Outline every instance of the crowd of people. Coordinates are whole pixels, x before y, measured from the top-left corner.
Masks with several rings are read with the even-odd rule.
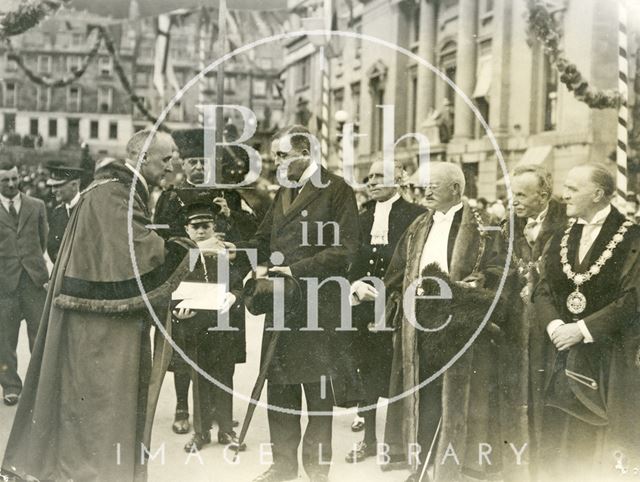
[[[606,166],[588,163],[569,170],[560,193],[554,193],[552,175],[539,165],[519,165],[510,174],[514,217],[507,216],[504,203],[466,199],[464,174],[456,163],[431,162],[427,185],[407,187],[402,167],[394,167],[392,183],[386,182],[383,159],[372,161],[359,203],[351,185],[313,160],[308,129],[291,125],[275,134],[271,147],[277,168],[278,190],[206,187],[205,135],[200,128],[164,133],[137,132],[128,142],[126,159],[98,163],[93,182],[81,192],[82,170],[60,164],[32,173],[10,163],[0,164],[0,380],[5,405],[19,404],[2,464],[3,475],[16,480],[145,480],[154,412],[166,370],[173,370],[176,402],[173,432],[193,434],[184,449],[191,454],[212,442],[211,431],[217,425],[217,442],[240,452],[247,448],[233,427],[233,390],[235,366],[246,361],[246,312],[265,316],[258,390],[266,381],[272,464],[255,482],[274,482],[298,479],[300,444],[303,469],[312,482],[328,481],[332,457],[332,415],[334,407],[358,407],[353,431],[363,430],[363,438],[348,453],[338,455],[355,464],[376,456],[383,470],[409,470],[408,480],[602,481],[636,465],[640,448],[637,393],[640,388],[640,298],[640,228],[612,204],[616,183]],[[220,149],[216,158],[224,183],[233,184],[245,177],[246,151],[236,146]],[[31,358],[24,385],[17,372],[16,346],[20,322],[27,321]],[[377,437],[376,414],[380,398],[388,400],[383,440]],[[50,188],[58,204],[47,207],[41,197]],[[166,185],[177,158],[182,174]],[[55,264],[50,274],[43,260],[46,252]],[[191,409],[188,398],[190,384],[194,388]],[[303,433],[301,423],[303,413],[309,418]]]

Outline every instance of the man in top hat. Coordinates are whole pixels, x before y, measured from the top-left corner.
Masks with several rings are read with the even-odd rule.
[[[205,196],[211,204],[214,214],[215,231],[231,242],[237,242],[249,239],[255,231],[256,225],[255,217],[239,192],[234,190],[224,190],[201,187],[205,180],[205,166],[204,149],[205,135],[203,129],[185,129],[174,131],[172,135],[179,152],[185,177],[184,182],[163,192],[157,202],[154,215],[154,224],[168,226],[158,231],[161,236],[168,238],[174,236],[186,236],[184,212],[184,206],[192,202],[197,196]],[[190,384],[190,367],[175,353],[170,368],[174,373],[174,382],[177,400],[172,429],[176,434],[188,433],[190,429],[189,420],[188,392]],[[219,148],[217,152],[218,158],[223,163],[221,184],[238,182],[245,176],[248,163],[245,150],[237,148]],[[176,324],[172,333],[173,340],[181,346],[186,342],[185,324]],[[244,345],[238,345],[235,354],[237,363],[244,363],[246,356]]]
[[[172,312],[177,325],[182,325],[184,334],[184,351],[191,360],[221,386],[207,379],[191,367],[190,374],[193,385],[194,415],[193,419],[194,431],[193,437],[185,446],[185,451],[199,450],[211,441],[210,431],[214,420],[218,423],[218,443],[238,447],[238,440],[233,428],[233,376],[239,352],[245,353],[244,312],[242,304],[236,302],[240,297],[242,286],[242,271],[233,266],[240,261],[236,260],[231,264],[230,279],[225,287],[225,299],[219,311],[174,308]],[[197,243],[216,238],[215,230],[215,219],[210,198],[208,202],[196,201],[185,206],[186,231],[190,239]],[[218,272],[217,257],[201,257],[185,280],[189,282],[210,283],[218,283]],[[210,330],[216,327],[219,314],[228,311],[230,330],[220,331]],[[219,249],[224,249],[223,241],[219,240]]]
[[[48,231],[46,209],[44,202],[20,192],[18,168],[14,165],[8,162],[0,164],[0,384],[3,390],[3,400],[6,405],[15,405],[22,390],[22,382],[17,371],[17,359],[16,350],[21,320],[25,319],[30,349],[33,349],[46,296],[45,286],[49,278],[44,256]]]
[[[354,308],[353,315],[354,324],[356,328],[354,346],[357,353],[357,362],[366,395],[363,406],[376,406],[379,397],[388,397],[392,353],[391,332],[372,332],[369,327],[375,323],[374,308],[375,288],[361,278],[372,276],[384,279],[390,260],[401,237],[407,228],[426,209],[408,202],[399,195],[399,184],[388,186],[383,185],[384,175],[384,161],[378,160],[373,162],[369,170],[367,180],[367,190],[371,200],[364,205],[359,217],[361,232],[361,242],[357,256],[353,262],[349,275],[353,281],[352,290],[357,298],[358,306]],[[347,462],[359,462],[368,457],[376,455],[377,442],[376,437],[376,408],[361,412],[364,422],[364,438],[347,456]],[[397,166],[394,172],[395,182],[399,183],[402,176],[402,169]]]
[[[640,228],[626,219],[611,203],[615,190],[615,179],[605,167],[595,164],[576,167],[569,171],[564,186],[563,197],[570,220],[567,227],[552,237],[542,257],[540,281],[533,295],[540,330],[546,334],[551,350],[545,372],[545,400],[541,454],[543,480],[563,480],[572,481],[611,480],[620,474],[619,470],[640,466],[639,418],[640,404],[636,395],[640,392],[640,319],[639,314],[640,276]]]
[[[49,222],[49,233],[47,245],[47,251],[50,258],[54,263],[57,259],[58,253],[63,236],[72,211],[79,200],[80,196],[80,185],[81,179],[84,173],[83,169],[64,165],[60,162],[50,162],[47,167],[49,171],[49,178],[46,184],[51,187],[56,199],[57,205],[52,211]]]

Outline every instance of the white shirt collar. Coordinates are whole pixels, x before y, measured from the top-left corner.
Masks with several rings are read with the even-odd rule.
[[[590,225],[602,225],[610,213],[611,211],[611,206],[609,203],[607,206],[596,213],[590,223],[586,221],[586,220],[582,218],[578,218],[577,224]]]
[[[14,204],[20,200],[20,193],[19,191],[17,195],[12,198],[8,198],[2,195],[0,195],[0,201],[2,201],[2,203],[7,205],[10,203],[9,202],[13,201]]]
[[[305,170],[300,177],[299,181],[298,182],[302,185],[306,183],[315,173],[318,169],[318,164],[314,162],[312,162]]]
[[[376,204],[376,209],[378,206],[391,207],[393,203],[397,201],[400,197],[399,193],[395,193],[393,196],[385,201],[377,201]]]
[[[540,224],[543,222],[546,217],[547,213],[548,213],[549,205],[547,205],[547,207],[542,211],[541,211],[535,219],[530,217],[527,218],[527,224],[531,223],[535,223]]]
[[[126,159],[125,165],[134,175],[136,177],[139,179],[145,188],[147,192],[149,192],[149,188],[148,184],[146,180],[139,171],[130,164],[132,162],[128,159]]]
[[[456,213],[463,208],[463,204],[464,203],[460,202],[453,206],[445,213],[439,211],[435,211],[433,215],[434,221],[449,220],[453,219]]]
[[[78,202],[80,198],[80,193],[78,192],[70,202],[69,204],[65,203],[66,208],[69,210],[73,208]]]

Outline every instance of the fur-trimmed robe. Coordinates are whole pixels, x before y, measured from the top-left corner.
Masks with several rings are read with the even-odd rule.
[[[133,173],[120,163],[97,179],[83,194],[71,217],[51,279],[40,328],[2,465],[2,469],[23,478],[32,477],[40,480],[119,481],[146,480],[146,465],[141,464],[141,443],[149,447],[151,425],[163,372],[162,362],[167,356],[157,356],[152,368],[149,331],[149,315],[136,280],[129,251],[128,210],[132,210],[132,241],[140,277],[150,302],[159,307],[156,312],[161,321],[166,321],[171,292],[188,272],[188,249],[196,246],[191,241],[179,239],[167,242],[145,226],[149,223],[146,207],[148,193],[139,180],[133,202],[129,203]]]
[[[443,375],[443,392],[442,396],[443,416],[436,456],[436,479],[448,482],[459,480],[463,473],[483,476],[482,471],[489,472],[500,466],[500,451],[503,444],[498,427],[497,393],[498,371],[495,365],[495,337],[484,334],[479,337]],[[449,279],[459,281],[481,274],[496,254],[495,232],[485,232],[485,247],[478,269],[473,271],[480,254],[481,237],[476,220],[469,206],[465,202],[457,233],[454,233],[455,219],[449,237]],[[419,275],[419,260],[432,224],[432,211],[421,216],[408,228],[395,253],[385,279],[388,295],[392,297],[405,292],[407,288]],[[429,356],[418,349],[418,337],[426,336],[409,323],[400,308],[396,321],[400,320],[394,334],[394,358],[391,379],[390,397],[395,396],[418,385],[420,381],[419,364],[422,358]],[[403,449],[406,457],[409,444],[417,443],[419,413],[430,408],[418,406],[421,398],[416,391],[389,405],[385,438],[391,446],[391,455],[398,455]],[[478,466],[478,443],[493,443],[492,466]],[[456,466],[451,457],[443,457],[450,443],[454,449],[461,464]],[[497,280],[486,278],[484,287],[491,289]],[[486,326],[498,320],[495,311]],[[429,320],[418,321],[423,326],[429,326]],[[421,447],[422,454],[426,454],[430,447]],[[483,318],[469,322],[481,323]],[[401,439],[403,447],[396,445]],[[489,221],[482,220],[486,227]]]

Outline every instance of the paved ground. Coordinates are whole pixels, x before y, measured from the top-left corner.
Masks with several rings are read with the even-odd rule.
[[[189,435],[176,435],[171,430],[175,400],[172,375],[168,374],[164,384],[155,420],[152,452],[159,450],[149,468],[149,480],[153,482],[186,481],[192,482],[233,481],[250,481],[267,468],[269,451],[267,446],[262,451],[264,461],[262,465],[260,445],[269,441],[266,409],[258,407],[247,438],[248,450],[240,454],[239,463],[233,464],[230,456],[216,442],[202,449],[199,457],[187,454],[183,451],[183,444],[189,439]],[[382,473],[373,458],[359,464],[347,464],[343,457],[362,436],[349,431],[354,413],[348,410],[337,410],[334,418],[333,457],[330,479],[335,482],[350,481],[384,482],[403,481],[409,474],[404,471]],[[236,390],[248,396],[256,376],[262,323],[257,319],[248,320],[248,344],[247,348],[249,363],[237,366],[235,378]],[[0,405],[0,448],[3,452],[16,408]],[[20,338],[19,354],[20,372],[24,375],[29,355],[24,330]],[[241,421],[246,411],[246,402],[236,398],[234,402],[234,418]],[[384,410],[380,410],[378,427],[382,427]],[[301,480],[306,480],[301,469]],[[265,393],[261,400],[267,399]]]

